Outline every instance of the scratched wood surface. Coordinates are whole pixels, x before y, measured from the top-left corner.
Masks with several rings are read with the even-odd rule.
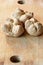
[[[14,63],[13,63],[10,61],[10,57],[13,55],[18,55],[20,58],[21,60],[22,58],[21,62],[17,63],[16,65],[43,65],[43,35],[42,35],[38,37],[34,37],[27,34],[26,33],[22,36],[18,38],[6,37],[3,32],[1,26],[2,25],[3,25],[7,17],[8,18],[11,14],[13,11],[14,13],[15,8],[18,7],[26,11],[27,11],[31,12],[29,11],[34,12],[35,18],[37,18],[39,21],[40,22],[43,24],[43,4],[40,4],[40,2],[38,2],[35,0],[29,0],[31,1],[27,0],[23,0],[25,1],[25,3],[21,5],[16,2],[19,0],[0,0],[0,62],[4,62],[4,65],[14,65],[16,64]],[[41,1],[42,0],[40,0],[40,1]]]

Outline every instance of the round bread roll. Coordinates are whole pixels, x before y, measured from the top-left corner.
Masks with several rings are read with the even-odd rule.
[[[15,18],[19,19],[21,15],[25,14],[25,13],[22,9],[18,8],[17,8],[13,14],[12,16]]]
[[[28,34],[35,36],[37,36],[41,35],[43,31],[43,27],[41,23],[37,22],[35,22],[33,23],[32,21],[28,20],[25,22],[25,28]]]
[[[6,35],[8,36],[12,36],[17,37],[23,34],[24,32],[23,23],[21,22],[16,18],[13,19],[15,20],[11,19],[7,19],[7,22],[4,24],[3,29]]]

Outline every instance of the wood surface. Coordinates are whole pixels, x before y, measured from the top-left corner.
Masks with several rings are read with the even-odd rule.
[[[42,35],[38,37],[34,37],[27,34],[26,33],[22,36],[18,38],[6,37],[3,31],[2,30],[1,26],[3,25],[7,18],[11,16],[12,12],[14,12],[17,7],[18,7],[26,11],[33,12],[34,12],[35,18],[39,20],[39,22],[43,24],[43,5],[42,5],[38,2],[35,0],[31,0],[31,2],[28,0],[24,0],[25,2],[25,3],[21,5],[16,2],[19,0],[0,0],[0,62],[4,62],[4,65],[43,65],[43,35]],[[10,59],[10,57],[13,55],[18,55],[20,58],[21,60],[22,58],[21,62],[16,64],[11,62]]]

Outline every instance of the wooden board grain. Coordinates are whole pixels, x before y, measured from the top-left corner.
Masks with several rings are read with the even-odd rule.
[[[19,59],[23,59],[22,60],[19,64],[24,65],[29,65],[27,64],[32,65],[43,65],[43,35],[42,35],[38,37],[34,37],[29,35],[25,33],[24,35],[19,38],[15,38],[7,37],[5,36],[2,30],[1,25],[3,25],[7,17],[8,18],[12,13],[13,11],[14,13],[15,8],[19,7],[20,8],[26,11],[27,11],[31,12],[29,11],[34,12],[35,18],[37,18],[39,21],[40,22],[43,24],[43,6],[42,5],[38,5],[40,4],[38,3],[33,0],[33,1],[29,3],[29,0],[24,0],[26,3],[22,5],[18,4],[17,1],[19,0],[0,0],[0,62],[3,61],[5,62],[4,65],[13,65],[16,63],[12,63],[10,60],[10,57],[13,55],[17,55],[21,58]],[[18,62],[17,64],[18,65]]]

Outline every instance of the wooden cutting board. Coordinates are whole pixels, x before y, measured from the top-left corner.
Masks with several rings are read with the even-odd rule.
[[[6,18],[7,18],[13,13],[11,12],[15,12],[13,11],[18,7],[26,11],[33,12],[34,12],[35,18],[36,18],[40,21],[39,22],[43,24],[43,6],[41,5],[39,5],[39,3],[33,0],[31,2],[28,0],[23,0],[25,1],[23,5],[22,3],[22,5],[17,3],[19,1],[17,0],[0,0],[0,62],[3,61],[4,61],[4,65],[16,65],[14,64],[19,65],[43,65],[43,35],[42,35],[38,37],[34,37],[27,34],[26,33],[22,36],[18,38],[6,37],[2,30],[1,26],[3,25],[6,20]],[[12,56],[16,56],[16,54],[19,58],[20,56],[20,62],[19,63],[15,63],[14,61],[14,63],[10,61],[10,59]]]

